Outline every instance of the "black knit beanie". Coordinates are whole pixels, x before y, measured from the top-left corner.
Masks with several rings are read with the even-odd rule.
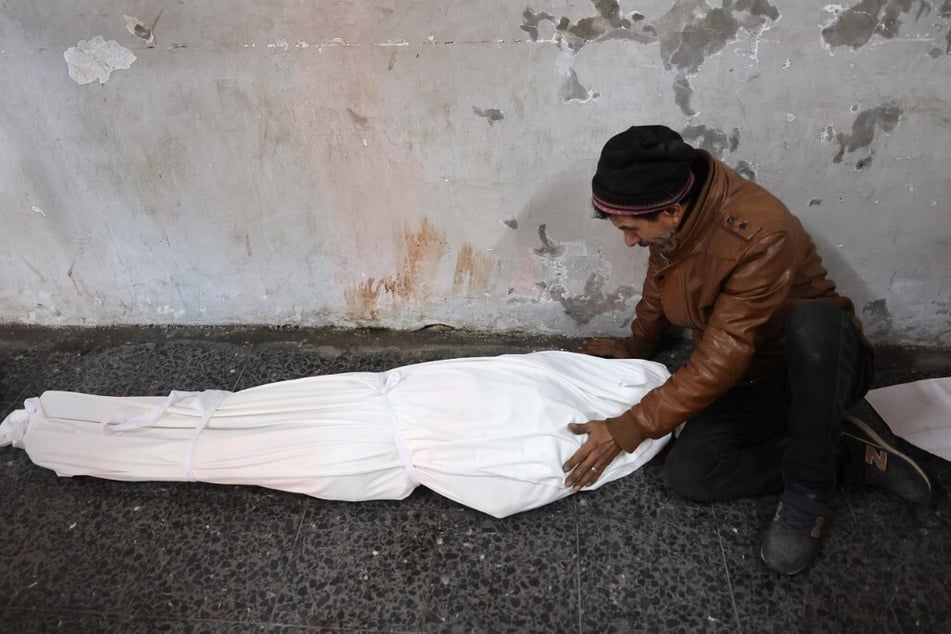
[[[651,213],[665,208],[681,200],[688,192],[694,181],[690,166],[698,156],[696,150],[682,140],[680,135],[664,125],[634,126],[610,139],[603,148],[592,184],[594,207],[605,214],[634,215]]]

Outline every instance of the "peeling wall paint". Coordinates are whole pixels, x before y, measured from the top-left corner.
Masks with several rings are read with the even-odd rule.
[[[832,161],[838,163],[842,162],[844,154],[854,152],[872,145],[877,129],[889,134],[899,125],[902,113],[901,109],[896,103],[891,102],[872,109],[864,110],[858,114],[852,124],[850,133],[836,133],[834,137],[839,148]],[[862,159],[855,165],[859,169],[866,167],[871,161],[871,154]]]
[[[56,324],[168,323],[259,323],[416,328],[439,322],[460,328],[541,330],[577,334],[622,334],[629,322],[646,265],[643,251],[626,249],[611,225],[590,218],[590,177],[603,141],[633,123],[664,123],[778,195],[811,229],[837,282],[852,296],[877,338],[925,341],[947,337],[949,184],[943,167],[951,157],[951,87],[946,80],[951,42],[951,0],[856,0],[829,6],[759,0],[569,0],[553,4],[488,0],[447,10],[435,1],[398,4],[242,2],[226,15],[206,3],[169,3],[151,13],[113,1],[8,3],[0,16],[0,75],[9,107],[0,112],[0,247],[19,254],[0,273],[0,320]],[[98,32],[69,50],[67,81],[58,57],[43,52]],[[77,88],[98,79],[102,90]]]
[[[82,40],[75,47],[71,47],[64,52],[64,58],[67,64],[69,77],[82,86],[97,80],[101,84],[106,84],[114,70],[128,70],[137,58],[130,50],[122,46],[115,40],[106,41],[102,36],[96,36],[88,40]]]
[[[825,8],[833,17],[831,23],[822,29],[822,37],[830,47],[847,46],[854,48],[860,48],[869,42],[875,35],[887,39],[897,38],[906,20],[911,19],[917,23],[924,17],[928,17],[933,11],[932,3],[925,0],[863,0],[845,9],[837,5],[830,5]],[[946,18],[951,17],[951,12],[946,1],[940,11],[941,17]]]
[[[631,300],[639,291],[636,287],[625,285],[618,288],[609,294],[605,294],[604,287],[606,280],[599,273],[591,273],[586,281],[583,293],[575,296],[568,296],[562,287],[555,287],[551,289],[551,295],[561,303],[566,313],[577,325],[582,326],[586,325],[596,316],[630,308]]]
[[[478,107],[472,106],[473,113],[488,120],[489,125],[494,125],[495,122],[500,121],[504,119],[504,115],[501,110],[494,108],[483,109]]]

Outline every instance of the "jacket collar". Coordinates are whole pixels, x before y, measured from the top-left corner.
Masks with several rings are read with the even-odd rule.
[[[686,210],[686,217],[671,239],[659,252],[667,261],[673,261],[690,252],[693,247],[709,233],[711,226],[718,223],[719,211],[728,195],[728,168],[722,163],[714,159],[706,150],[698,149],[698,162],[705,166],[707,172],[705,180],[696,198]]]

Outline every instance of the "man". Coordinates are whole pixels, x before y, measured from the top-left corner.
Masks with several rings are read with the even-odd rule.
[[[663,332],[672,324],[691,330],[694,347],[690,360],[667,381],[622,415],[605,420],[570,425],[573,433],[589,435],[584,444],[564,465],[567,486],[577,489],[591,485],[622,449],[631,453],[645,438],[661,437],[687,421],[665,462],[665,475],[674,493],[694,501],[716,501],[783,492],[777,511],[762,541],[761,556],[770,569],[792,575],[804,569],[815,555],[833,491],[842,479],[887,487],[910,501],[923,502],[931,497],[930,481],[917,464],[895,447],[895,438],[879,418],[864,420],[846,414],[849,407],[863,400],[871,379],[874,357],[849,299],[837,293],[809,234],[779,200],[707,153],[687,145],[677,133],[664,126],[636,126],[611,138],[604,146],[592,184],[595,212],[623,232],[625,245],[650,248],[648,269],[629,338],[585,340],[580,351],[594,355],[623,358],[649,358]]]

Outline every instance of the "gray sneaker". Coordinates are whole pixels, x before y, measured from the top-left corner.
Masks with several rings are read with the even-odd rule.
[[[763,562],[774,572],[789,575],[797,574],[808,566],[815,557],[818,551],[822,530],[829,515],[829,508],[817,499],[817,495],[808,489],[793,484],[786,487],[771,524],[764,535],[760,552]]]
[[[898,449],[897,439],[882,419],[874,413],[863,419],[848,414],[843,421],[842,439],[846,453],[844,476],[845,481],[884,488],[911,502],[921,504],[930,501],[932,494],[932,486],[926,473],[913,459]]]

